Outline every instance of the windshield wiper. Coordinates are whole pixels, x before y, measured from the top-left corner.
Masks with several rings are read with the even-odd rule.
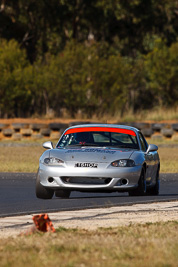
[[[135,149],[139,149],[136,147],[134,147],[130,145],[131,146],[127,145],[121,145],[123,144],[118,145],[113,145],[115,144],[111,145],[114,147],[121,148],[126,148]]]
[[[80,147],[84,145],[82,144],[72,144],[70,145],[66,145],[65,148],[74,147]]]
[[[94,147],[92,146],[99,147],[104,147],[106,146],[101,146],[101,145],[94,143],[85,143],[81,144],[77,143],[79,144],[73,144],[65,146],[65,148],[68,148],[71,147],[69,148],[74,147],[86,147],[84,146],[90,147],[88,146]]]
[[[85,143],[81,146],[96,146],[98,147],[101,146],[95,143]]]
[[[79,147],[90,146],[100,146],[98,144],[88,143],[81,143],[83,144],[77,143],[79,144],[73,144],[65,146],[68,147],[77,147],[75,146]]]

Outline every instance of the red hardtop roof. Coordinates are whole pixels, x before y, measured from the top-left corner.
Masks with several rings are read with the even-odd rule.
[[[134,136],[136,136],[136,134],[133,130],[121,128],[116,127],[112,126],[114,127],[97,126],[89,126],[81,127],[81,126],[79,127],[71,128],[66,131],[65,134],[65,135],[68,134],[82,132],[111,132],[127,134]]]

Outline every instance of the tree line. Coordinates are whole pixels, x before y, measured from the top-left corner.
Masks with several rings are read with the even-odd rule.
[[[53,0],[49,1],[43,0],[28,0],[24,1],[2,0],[0,10],[0,117],[25,117],[48,114],[53,110],[56,116],[61,116],[64,109],[73,117],[80,111],[88,118],[97,113],[99,117],[105,114],[115,115],[118,111],[121,115],[131,109],[134,113],[140,110],[153,108],[157,106],[172,107],[178,105],[178,43],[177,39],[178,25],[178,2],[173,0],[99,0]]]

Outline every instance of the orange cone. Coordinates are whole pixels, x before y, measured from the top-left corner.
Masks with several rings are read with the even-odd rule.
[[[35,225],[37,229],[38,230],[44,232],[55,232],[55,228],[54,228],[52,223],[48,215],[49,214],[40,214],[42,215],[37,215],[33,216],[33,220]]]

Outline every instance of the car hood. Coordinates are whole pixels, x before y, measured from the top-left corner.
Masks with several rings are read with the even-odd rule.
[[[75,161],[83,162],[87,161],[92,162],[110,162],[116,160],[122,159],[126,159],[130,158],[134,150],[130,149],[123,149],[115,148],[117,149],[103,148],[89,147],[91,148],[86,147],[88,148],[82,148],[62,149],[56,149],[50,150],[50,157],[54,157],[59,158],[65,162],[72,161],[77,162]]]

